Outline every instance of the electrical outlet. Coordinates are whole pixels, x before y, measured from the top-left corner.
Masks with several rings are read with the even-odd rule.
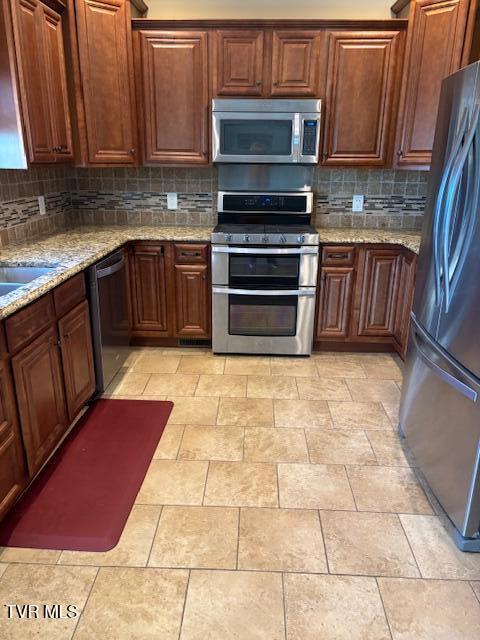
[[[171,192],[167,193],[167,209],[172,210],[176,210],[178,207],[178,197],[176,192]]]
[[[39,197],[38,195],[39,214],[41,215],[45,215],[46,213],[45,197],[42,195],[40,195]]]
[[[352,201],[352,212],[362,212],[364,208],[364,195],[354,195]]]

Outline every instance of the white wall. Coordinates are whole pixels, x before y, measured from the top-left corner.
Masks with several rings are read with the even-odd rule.
[[[306,19],[310,18],[325,19],[383,19],[392,17],[390,8],[394,0],[146,0],[149,7],[147,18],[172,19],[185,19],[260,18],[293,18]]]

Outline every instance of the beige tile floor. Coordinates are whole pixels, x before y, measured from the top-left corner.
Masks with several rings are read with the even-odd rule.
[[[107,390],[112,397],[173,399],[175,406],[117,548],[105,553],[90,553],[9,548],[0,551],[0,603],[76,604],[80,617],[60,620],[7,620],[5,608],[0,606],[0,639],[156,640],[480,640],[480,556],[459,553],[451,541],[446,523],[423,490],[395,431],[402,374],[400,360],[388,354],[314,354],[311,359],[217,356],[202,350],[149,348],[132,351],[126,368]]]

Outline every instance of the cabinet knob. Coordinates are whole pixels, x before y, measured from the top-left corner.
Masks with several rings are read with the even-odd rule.
[[[273,86],[278,86],[278,81],[273,81]]]
[[[398,152],[397,150],[397,157],[399,158],[403,158],[404,155],[403,150],[399,150]]]
[[[133,156],[135,153],[135,148],[131,148],[129,151],[129,154]]]
[[[262,84],[260,80],[256,80],[255,84],[257,85],[255,86],[260,86]]]

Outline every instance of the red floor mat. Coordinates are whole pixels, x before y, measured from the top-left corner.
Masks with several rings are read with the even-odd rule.
[[[173,406],[173,402],[100,399],[83,416],[61,448],[44,469],[28,491],[0,525],[0,545],[5,546],[88,551],[107,551],[117,544]]]

